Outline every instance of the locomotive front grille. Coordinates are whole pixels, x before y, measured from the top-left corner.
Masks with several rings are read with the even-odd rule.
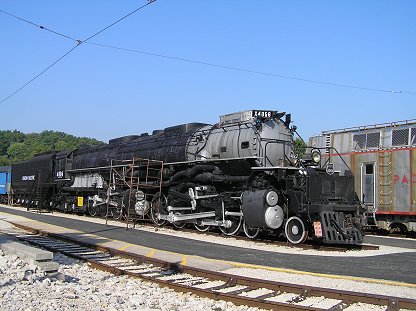
[[[342,212],[330,212],[321,212],[320,215],[322,222],[322,234],[324,238],[325,243],[332,244],[361,244],[363,240],[362,232],[356,227],[352,225],[347,225],[345,221],[345,214]]]

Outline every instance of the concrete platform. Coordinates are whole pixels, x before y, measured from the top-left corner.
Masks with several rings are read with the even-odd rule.
[[[17,239],[12,236],[5,234],[0,233],[0,249],[6,254],[13,254],[17,256],[22,259],[24,259],[32,264],[39,266],[43,271],[48,272],[54,272],[58,270],[59,264],[53,261],[53,253],[49,251],[44,250],[24,244],[20,243]]]
[[[52,252],[33,247],[17,242],[15,239],[8,235],[0,234],[0,247],[5,253],[10,254],[14,254],[21,258],[28,259],[34,261],[40,261],[53,260],[53,254]]]
[[[179,263],[193,267],[210,269],[214,271],[222,271],[230,268],[239,267],[283,272],[293,274],[303,274],[315,276],[322,276],[337,279],[341,279],[380,283],[400,286],[406,283],[410,286],[416,286],[416,267],[414,263],[414,249],[407,252],[386,254],[369,257],[331,257],[327,256],[279,253],[207,242],[139,230],[128,230],[124,227],[112,226],[91,222],[88,217],[72,218],[67,218],[58,213],[52,215],[27,212],[23,209],[0,206],[0,218],[12,222],[25,226],[65,236],[69,238],[97,245],[101,245],[115,249],[134,253],[175,263]]]

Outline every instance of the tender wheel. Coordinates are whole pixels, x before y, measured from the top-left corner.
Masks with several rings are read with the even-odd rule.
[[[308,236],[308,232],[305,227],[304,221],[298,217],[294,216],[288,219],[285,225],[285,233],[288,241],[292,243],[293,244],[300,244],[304,242],[307,238]]]
[[[93,217],[97,216],[97,207],[92,205],[92,204],[88,206],[88,211],[89,215]]]
[[[205,232],[209,230],[210,228],[210,226],[208,225],[202,225],[202,224],[198,222],[194,224],[195,228],[199,231],[201,232]]]
[[[163,193],[157,192],[154,196],[151,202],[150,215],[151,219],[156,225],[161,226],[165,224],[166,220],[162,219],[158,219],[158,215],[166,215],[168,214],[167,207],[167,201],[166,197]]]
[[[242,221],[242,216],[226,216],[225,220],[227,221],[231,221],[231,227],[227,228],[223,226],[221,226],[219,227],[222,233],[225,235],[229,236],[236,235],[240,232]]]
[[[245,220],[243,223],[243,230],[245,234],[248,238],[253,239],[257,237],[260,231],[260,229],[255,227],[252,227],[246,224]]]

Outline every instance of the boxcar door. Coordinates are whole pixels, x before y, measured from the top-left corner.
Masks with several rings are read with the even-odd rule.
[[[373,211],[375,208],[375,162],[369,163],[361,163],[361,199],[363,203],[367,206],[367,211]]]

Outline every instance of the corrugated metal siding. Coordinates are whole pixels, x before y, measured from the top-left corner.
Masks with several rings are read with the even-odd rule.
[[[378,188],[377,195],[378,199],[379,211],[390,212],[394,211],[395,201],[393,200],[394,196],[394,171],[393,173],[394,165],[393,159],[395,155],[390,151],[380,151],[377,153],[378,157],[378,166],[376,178],[376,183]]]
[[[12,175],[11,170],[8,174],[7,179],[7,193],[11,194],[11,187]]]
[[[331,143],[341,154],[344,159],[351,168],[356,180],[355,187],[357,195],[362,199],[362,175],[361,168],[363,164],[373,162],[376,164],[375,169],[375,205],[378,211],[382,213],[401,213],[416,212],[416,150],[414,146],[416,143],[416,128],[413,122],[400,122],[400,125],[395,122],[387,126],[371,128],[355,128],[350,131],[340,131],[324,132],[324,135],[310,138],[310,144],[316,147],[325,147],[325,143],[329,134]],[[339,166],[338,162],[332,157],[335,167]]]
[[[379,193],[379,189],[377,179],[378,157],[377,153],[354,153],[351,160],[355,163],[351,165],[354,169],[353,173],[355,177],[355,182],[356,192],[361,201],[363,198],[363,192],[362,171],[362,165],[373,163],[375,164],[375,169],[374,174],[376,174],[375,183],[375,194]],[[374,208],[376,211],[381,207],[377,199],[377,195],[375,195]]]
[[[309,139],[309,146],[318,148],[325,147],[325,141],[326,137],[324,136],[314,136]]]
[[[411,149],[410,152],[410,170],[412,178],[412,182],[411,187],[412,187],[411,192],[411,210],[412,212],[416,212],[416,151],[415,149]]]
[[[375,207],[378,212],[385,212],[389,213],[394,212],[416,212],[415,200],[416,190],[416,177],[414,172],[416,171],[416,153],[415,149],[395,149],[391,150],[384,150],[376,152],[370,152],[356,153],[352,154],[352,162],[351,164],[356,181],[356,192],[362,200],[362,178],[361,165],[368,163],[376,162],[375,188],[376,198]]]
[[[7,173],[0,173],[0,195],[2,194],[6,194],[7,192]]]
[[[394,183],[394,212],[410,212],[411,203],[410,199],[412,180],[409,164],[410,164],[410,154],[409,150],[395,150],[394,153],[393,162],[394,167],[393,171],[394,175],[393,179]]]
[[[336,148],[339,153],[346,153],[350,151],[351,141],[351,134],[349,133],[346,133],[342,134],[337,134],[333,135],[332,142],[333,147]]]

